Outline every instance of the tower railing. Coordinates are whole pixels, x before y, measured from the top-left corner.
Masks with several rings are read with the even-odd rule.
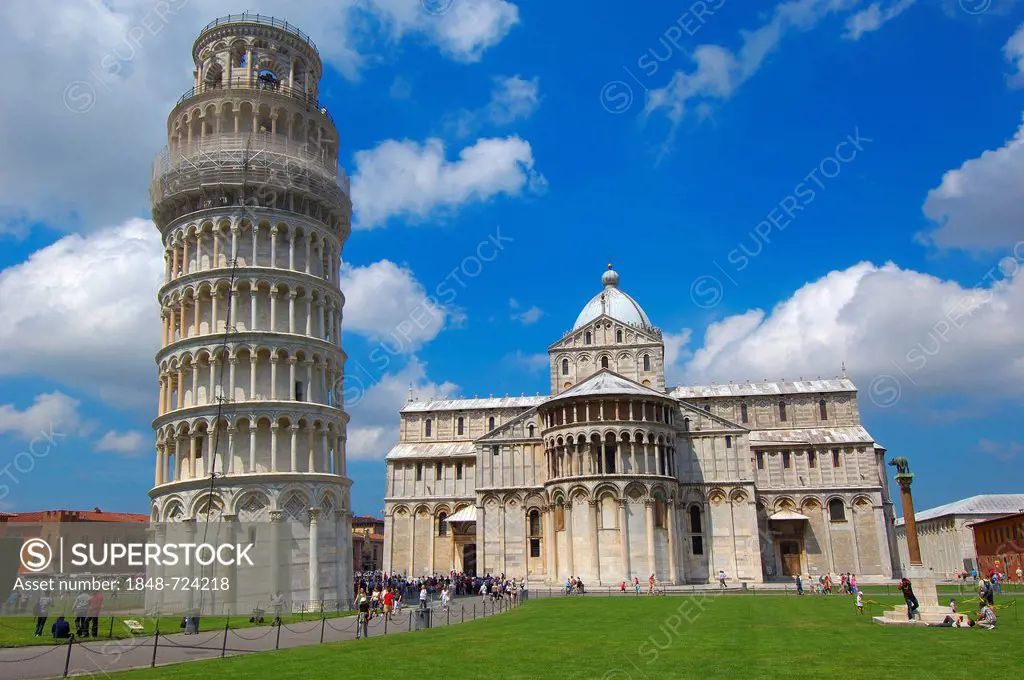
[[[251,187],[278,187],[288,190],[301,190],[324,198],[339,206],[346,205],[350,187],[348,178],[341,169],[314,153],[305,152],[300,144],[290,146],[265,134],[218,136],[171,150],[166,149],[154,158],[150,196],[155,205],[177,194],[208,189],[220,185],[247,185]]]
[[[269,26],[281,29],[302,39],[316,51],[317,47],[309,35],[285,21],[269,16],[257,14],[242,13],[240,14],[231,14],[216,19],[208,24],[201,30],[200,35],[212,29],[222,25],[237,23],[244,23]]]
[[[333,124],[333,119],[327,108],[318,100],[315,94],[307,91],[303,88],[294,87],[278,81],[274,82],[262,80],[255,76],[234,77],[229,81],[212,84],[204,83],[187,91],[176,101],[175,108],[184,102],[204,94],[213,93],[227,93],[231,92],[255,90],[286,96],[301,102],[306,105],[308,109],[316,109]]]

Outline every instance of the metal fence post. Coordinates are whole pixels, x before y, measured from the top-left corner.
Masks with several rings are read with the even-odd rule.
[[[326,624],[326,614],[322,610],[322,620],[320,640],[320,644],[323,644],[325,630]],[[386,632],[386,618],[385,620],[385,634]]]
[[[226,654],[226,648],[229,631],[230,618],[227,618],[225,624],[224,636],[222,644],[222,652],[221,657],[224,658]]]
[[[72,651],[72,646],[74,642],[74,636],[70,636],[68,641],[67,648],[68,646],[67,652],[64,670],[63,677],[66,678],[68,677],[71,655]]]
[[[158,645],[159,637],[159,618],[157,621],[154,637],[154,642],[153,653],[151,661],[151,668],[155,668],[155,664],[157,656]]]
[[[109,633],[108,635],[108,639],[112,639],[113,637],[114,618],[115,617],[111,616]]]
[[[278,621],[277,628],[276,640],[275,645],[275,650],[279,649],[279,644],[280,640],[281,630],[283,627],[283,621]]]
[[[473,607],[473,620],[477,619],[476,618],[476,607],[474,602]]]
[[[387,636],[388,622],[390,616],[390,612],[388,615],[385,615],[384,622],[384,628],[383,635]]]
[[[462,610],[462,615],[461,622],[465,623],[465,608],[463,604],[461,608]]]

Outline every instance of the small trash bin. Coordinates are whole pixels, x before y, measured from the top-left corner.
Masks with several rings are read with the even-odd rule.
[[[414,622],[414,627],[417,631],[431,628],[431,617],[432,611],[428,608],[422,607],[412,611]]]

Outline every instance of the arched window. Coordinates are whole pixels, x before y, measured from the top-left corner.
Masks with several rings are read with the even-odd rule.
[[[528,434],[531,438],[535,436],[535,428],[534,424],[530,423],[528,427]]]
[[[621,329],[617,329],[616,332],[616,342],[618,343],[622,343],[623,341],[623,334]]]
[[[732,447],[732,437],[727,435],[725,438],[725,445],[727,449],[731,449]]]
[[[488,429],[489,431],[494,430],[495,426],[495,419],[492,415],[489,419],[488,424]]]
[[[692,506],[689,511],[690,519],[690,529],[691,533],[702,533],[702,525],[700,508],[696,506]]]
[[[588,345],[592,344],[592,335],[590,331],[586,331],[585,333],[584,340],[585,344]]]
[[[438,514],[438,534],[436,535],[443,537],[448,535],[447,513],[443,512]]]
[[[650,371],[650,358],[648,354],[643,354],[643,369],[646,373]]]
[[[425,422],[425,437],[432,437],[432,420],[428,418]]]
[[[831,522],[839,522],[846,521],[846,517],[845,506],[842,500],[837,498],[830,501],[828,505],[830,518]]]
[[[780,401],[778,405],[779,413],[779,417],[780,421],[786,421],[787,419],[786,403],[784,401]]]
[[[561,367],[562,375],[569,375],[569,363],[568,359],[563,359],[561,363]]]
[[[606,357],[602,357],[601,360],[601,366],[603,369],[607,369],[609,365],[608,362],[608,358]]]
[[[528,530],[530,557],[537,558],[541,556],[541,521],[540,512],[536,509],[529,511],[528,520]]]
[[[459,416],[457,420],[457,435],[464,435],[464,417]]]
[[[819,401],[819,414],[821,420],[827,420],[828,418],[826,406],[826,401],[823,399]]]
[[[746,403],[741,403],[740,407],[741,417],[741,423],[748,423],[749,419],[748,418],[748,407]]]

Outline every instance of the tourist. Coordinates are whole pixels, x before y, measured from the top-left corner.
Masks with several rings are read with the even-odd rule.
[[[998,573],[994,573],[991,580],[993,592],[995,594],[1001,594],[1001,575]]]
[[[951,599],[950,602],[949,607],[951,611],[951,612],[956,613],[957,611],[957,604],[955,599]]]
[[[91,625],[91,636],[95,638],[98,634],[99,618],[104,598],[102,592],[97,590],[90,599],[89,604],[88,614]]]
[[[621,584],[620,588],[620,592],[625,595],[626,589],[626,581],[622,581]]]
[[[638,576],[634,578],[633,582],[634,586],[636,595],[640,595],[640,584]]]
[[[275,592],[271,597],[270,602],[274,612],[274,619],[271,626],[280,626],[282,623],[282,615],[284,611],[284,600],[283,595],[279,592]],[[365,596],[365,592],[361,590],[361,594]]]
[[[576,587],[578,594],[582,595],[585,594],[585,590],[584,583],[581,577],[577,579]]]
[[[997,619],[992,607],[987,604],[979,611],[977,625],[985,629],[993,629],[997,623]]]
[[[850,583],[851,593],[855,593],[859,592],[857,584],[856,576],[851,574],[850,579]]]
[[[422,583],[419,595],[420,609],[427,609],[428,592],[426,582]]]
[[[649,578],[648,583],[648,590],[647,595],[654,595],[654,591],[656,582],[655,575],[652,573]]]
[[[35,606],[36,625],[35,632],[35,637],[41,637],[48,615],[49,608],[53,603],[53,599],[49,594],[49,590],[43,590]]]
[[[798,573],[795,577],[795,582],[797,593],[800,597],[804,594],[802,578]]]
[[[1020,567],[1019,566],[1016,570],[1015,575],[1016,573],[1016,579],[1018,583],[1022,583],[1022,577],[1024,577],[1024,573]]]
[[[908,620],[913,620],[916,613],[919,608],[919,604],[917,599],[913,592],[911,581],[904,577],[899,583],[898,587],[903,594],[907,608]]]
[[[858,614],[864,614],[864,608],[863,593],[859,592],[856,595],[856,605]]]
[[[726,572],[721,568],[718,572],[718,580],[720,585],[720,589],[726,589]]]
[[[441,591],[441,595],[442,611],[447,612],[449,608],[449,604],[450,596],[449,591],[447,585],[444,585]]]
[[[82,592],[77,597],[72,605],[72,609],[75,621],[76,638],[88,637],[88,626],[89,622],[88,618],[89,608],[91,597],[88,592]]]
[[[368,638],[368,625],[370,609],[370,603],[365,593],[365,590],[361,589],[357,599],[357,612],[356,639],[364,638]]]
[[[66,621],[63,615],[59,616],[51,628],[51,634],[54,640],[63,639],[67,639],[71,637],[70,624]]]
[[[389,620],[391,619],[391,615],[394,605],[394,595],[390,587],[385,587],[383,600],[384,604],[383,610],[385,618]]]
[[[986,604],[990,605],[994,604],[994,588],[992,582],[986,579],[983,582],[980,594],[982,604]]]

